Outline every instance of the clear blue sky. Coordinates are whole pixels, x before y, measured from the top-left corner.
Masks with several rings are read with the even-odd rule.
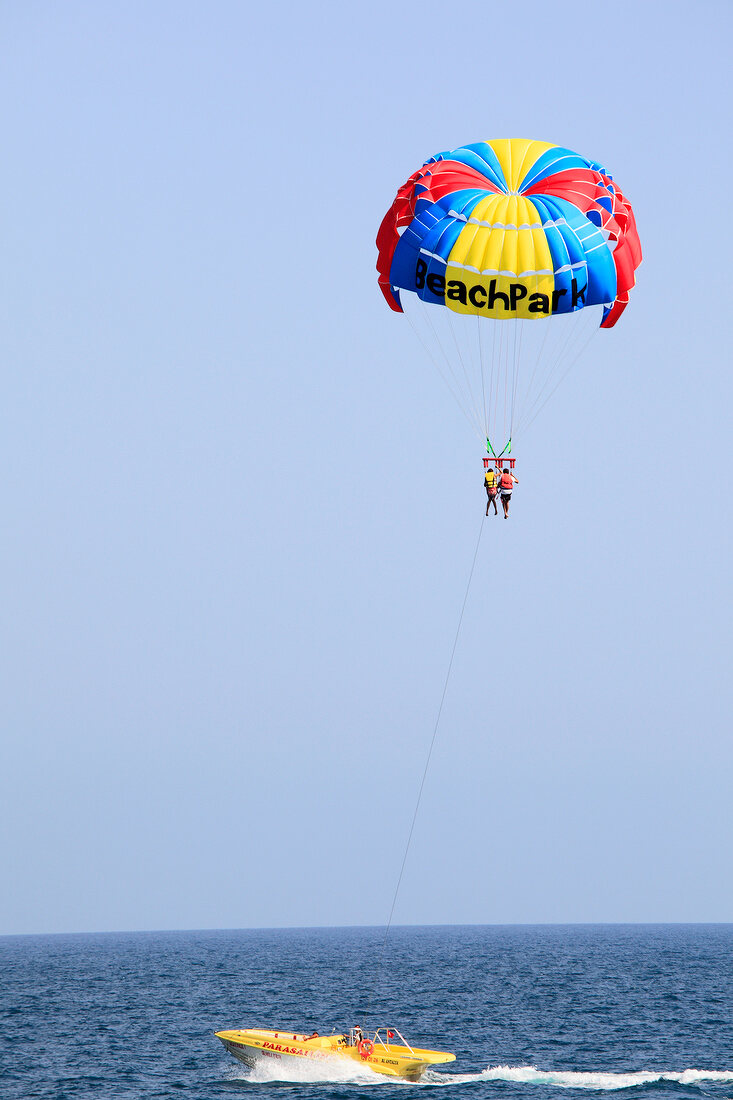
[[[451,5],[134,2],[126,4],[5,2],[0,21],[1,182],[2,648],[0,655],[0,932],[383,923],[389,907],[484,503],[478,446],[404,320],[388,311],[376,286],[374,235],[397,187],[428,155],[470,140],[519,135],[561,143],[606,163],[634,204],[645,255],[631,306],[614,331],[600,333],[522,443],[512,520],[486,528],[439,735],[395,919],[401,923],[730,920],[733,745],[731,739],[730,280],[726,228],[731,146],[729,3]]]

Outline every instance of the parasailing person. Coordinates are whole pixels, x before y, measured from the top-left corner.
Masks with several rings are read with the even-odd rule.
[[[498,515],[496,500],[498,492],[498,483],[496,473],[493,467],[488,467],[485,473],[484,483],[487,495],[486,515],[488,516],[490,507],[493,503],[494,510],[494,514]]]
[[[499,479],[499,486],[501,493],[501,501],[505,519],[508,519],[508,510],[513,490],[513,485],[518,483],[518,478],[510,471],[509,467],[504,467],[501,475]]]

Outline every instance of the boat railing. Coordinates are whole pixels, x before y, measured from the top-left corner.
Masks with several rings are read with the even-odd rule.
[[[397,1028],[391,1027],[386,1029],[389,1037],[390,1032],[398,1036],[404,1046],[409,1050],[411,1054],[414,1054],[414,1050]],[[382,1028],[378,1028],[375,1033],[374,1038],[375,1042],[378,1041],[387,1050],[387,1045],[382,1038],[380,1034]]]

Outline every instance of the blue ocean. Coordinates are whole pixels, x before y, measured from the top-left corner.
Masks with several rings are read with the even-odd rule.
[[[443,1088],[450,1097],[557,1100],[564,1094],[623,1094],[631,1098],[733,1098],[733,925],[480,926],[392,928],[380,966],[383,930],[373,928],[219,931],[0,937],[0,1094],[4,1100],[100,1098],[117,1100],[178,1097],[189,1100],[391,1097]],[[326,1068],[320,1063],[251,1070],[233,1060],[212,1033],[220,1029],[257,1026],[329,1033],[361,1020],[370,1005],[367,1026],[396,1025],[411,1044],[455,1052],[456,1062],[427,1072],[420,1084],[392,1082],[361,1067]]]

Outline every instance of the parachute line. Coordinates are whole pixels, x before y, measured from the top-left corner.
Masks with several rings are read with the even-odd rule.
[[[505,320],[477,316],[476,321],[423,300],[416,294],[404,294],[403,299],[405,312],[426,356],[432,363],[462,415],[480,440],[482,448],[487,437],[502,444],[508,439],[520,441],[524,430],[533,422],[555,392],[568,370],[582,353],[588,341],[588,327],[595,332],[600,307],[580,310],[561,316],[540,319],[524,318]]]
[[[452,313],[449,309],[447,312],[449,326],[453,340],[461,365],[472,404],[478,413],[478,404],[473,392],[468,372],[464,360],[456,335],[452,317]],[[479,418],[479,428],[482,426]]]
[[[594,325],[583,343],[569,364],[545,399],[526,423],[522,426],[527,429],[534,421],[562,383],[578,360],[587,348],[597,331],[597,327]]]
[[[405,314],[412,329],[456,403],[461,412],[473,430],[478,431],[473,418],[460,397],[460,387],[455,390],[441,368],[430,347],[419,331],[409,311],[405,310]],[[448,360],[449,371],[456,382],[455,375]],[[483,438],[479,431],[479,436]]]
[[[479,362],[481,374],[482,396],[483,414],[484,418],[483,422],[488,431],[486,397],[484,364],[481,337],[481,319],[477,313],[476,317],[477,323],[477,334]]]
[[[429,312],[430,307],[423,302],[419,298],[415,299],[420,303],[418,310],[421,314],[430,328],[434,339],[451,374],[457,393],[460,393],[462,387],[450,356],[446,352],[435,325],[434,324]],[[464,413],[474,429],[478,431],[478,427],[475,422],[473,411],[470,407],[470,400],[463,399]]]
[[[586,336],[586,326],[581,319],[578,324],[568,324],[559,345],[555,350],[544,371],[544,376],[529,405],[523,412],[520,429],[523,430],[530,425],[549,400],[583,351],[596,331],[595,316],[590,311],[590,333]],[[568,366],[557,381],[555,381],[558,368],[566,359],[571,359]]]
[[[550,322],[548,321],[545,327],[541,344],[534,363],[531,376],[524,392],[523,404],[527,402],[540,363],[543,359],[543,355],[549,333],[549,326]]]

